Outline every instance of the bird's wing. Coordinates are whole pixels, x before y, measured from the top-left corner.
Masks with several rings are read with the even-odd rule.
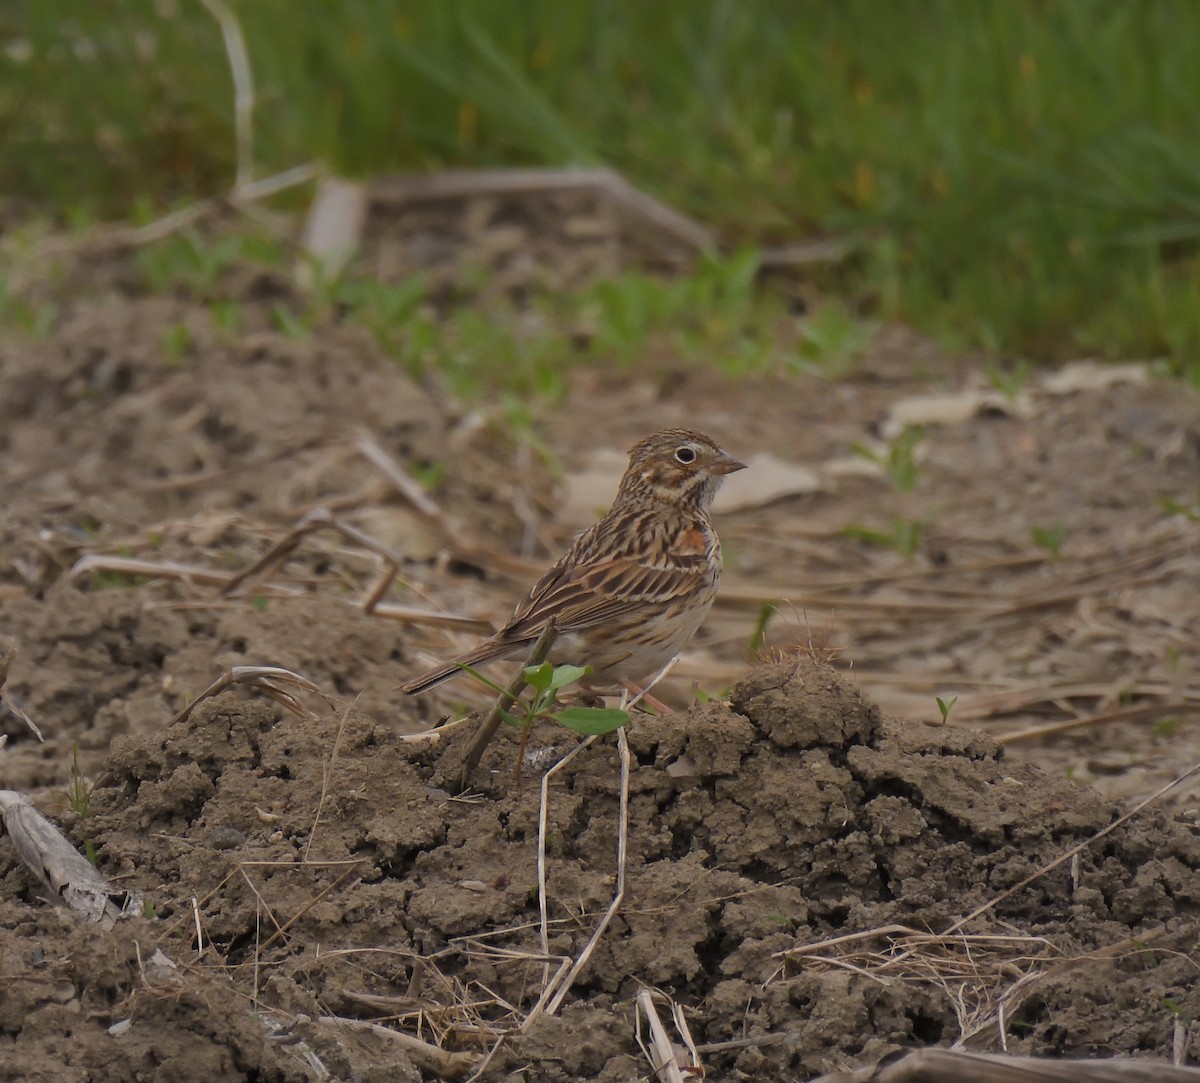
[[[704,587],[708,573],[704,560],[672,558],[653,566],[630,558],[617,558],[577,565],[565,560],[551,568],[534,587],[527,599],[520,604],[496,638],[512,641],[535,637],[552,617],[561,631],[573,631],[602,624],[646,606],[665,606]]]

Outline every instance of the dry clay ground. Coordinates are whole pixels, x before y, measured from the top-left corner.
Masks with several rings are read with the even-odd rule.
[[[973,404],[980,373],[895,329],[883,329],[852,376],[723,379],[657,359],[632,375],[576,374],[569,397],[534,426],[565,472],[556,475],[497,409],[462,407],[404,378],[365,331],[322,324],[306,339],[273,331],[268,307],[291,296],[277,273],[241,268],[225,284],[244,304],[246,331],[230,340],[194,299],[142,296],[108,272],[98,296],[70,304],[47,339],[0,343],[0,631],[19,648],[4,691],[44,729],[44,744],[8,716],[0,778],[30,795],[119,886],[144,893],[148,912],[102,932],[54,904],[0,838],[0,1078],[32,1080],[410,1080],[467,1074],[502,1033],[491,1078],[630,1080],[650,1073],[635,1038],[635,994],[653,988],[664,1020],[678,1004],[711,1079],[798,1079],[932,1042],[1040,1054],[1155,1055],[1198,1064],[1200,861],[1195,789],[1185,785],[1027,884],[1023,882],[1200,758],[1198,521],[1169,511],[1200,498],[1199,397],[1137,369],[1111,383],[1082,368],[1071,387],[1035,375],[1018,397]],[[515,740],[505,730],[464,799],[450,786],[469,727],[405,739],[480,696],[465,686],[414,702],[391,691],[404,676],[474,634],[459,626],[366,615],[357,604],[380,565],[359,543],[325,530],[307,536],[281,568],[224,597],[220,589],[315,507],[328,508],[404,557],[388,604],[494,620],[598,502],[620,452],[647,430],[679,422],[708,429],[755,467],[732,481],[720,525],[729,560],[723,600],[664,694],[681,709],[632,722],[626,896],[559,1009],[529,1022],[547,978],[582,951],[614,893],[620,765],[612,736],[583,751],[550,782],[546,847],[549,964],[540,959],[536,860],[540,774],[575,738],[539,725],[522,782],[514,779]],[[288,666],[326,690],[296,714],[256,691],[231,690],[170,721],[225,669],[258,662]],[[925,422],[913,491],[900,490],[849,448],[886,437],[907,416]],[[926,523],[913,556],[842,534],[851,523],[890,531],[895,519]],[[363,450],[421,476],[441,472],[421,512]],[[775,663],[750,667],[745,654],[764,601],[781,605],[767,638]],[[129,574],[90,555],[189,565],[189,575]],[[437,1068],[390,1036],[406,1034],[466,1055]],[[66,802],[73,752],[92,789],[85,816]],[[164,333],[183,323],[191,333],[183,358],[164,355]],[[1029,531],[1062,523],[1057,545],[1035,545]],[[943,727],[933,697],[957,697]],[[929,391],[960,397],[913,404]]]

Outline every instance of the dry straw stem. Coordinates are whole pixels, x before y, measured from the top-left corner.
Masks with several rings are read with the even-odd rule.
[[[629,792],[631,757],[624,727],[617,730],[618,748],[621,766],[617,855],[616,888],[612,901],[586,945],[558,984],[547,987],[538,1003],[539,1008],[551,988],[554,992],[544,1010],[551,1015],[555,1014],[576,979],[586,965],[608,926],[618,911],[625,895],[628,833]],[[544,852],[543,832],[539,830],[539,879],[543,898],[545,894],[544,864],[541,859]],[[536,1006],[522,1029],[526,1029],[536,1019]],[[543,809],[547,793],[543,788]],[[540,830],[544,823],[544,819],[540,821]]]
[[[223,0],[200,0],[204,7],[219,24],[230,65],[235,94],[235,123],[237,162],[235,191],[241,190],[253,180],[253,113],[255,98],[252,73],[243,34],[238,20]]]
[[[700,1062],[698,1050],[688,1027],[682,1006],[673,999],[661,993],[642,987],[635,998],[635,1038],[650,1062],[653,1073],[660,1083],[684,1083],[685,1076],[690,1079],[703,1079],[704,1069]],[[673,1021],[681,1043],[672,1042],[660,1018],[655,1003],[655,996],[669,1004]],[[643,1038],[642,1027],[643,1016],[650,1032],[650,1047]],[[680,1068],[680,1060],[686,1060],[686,1067]]]
[[[478,542],[464,538],[462,528],[451,522],[441,509],[421,487],[367,431],[360,429],[354,434],[353,445],[395,487],[397,491],[440,536],[447,549],[464,562],[484,565],[503,574],[525,579],[531,572],[530,563]]]
[[[955,1047],[994,1025],[999,1025],[1001,1048],[1005,1048],[1004,1017],[1008,1005],[1025,993],[1030,984],[1044,976],[1047,968],[1063,959],[1058,947],[1043,937],[1001,934],[975,934],[937,935],[896,924],[861,933],[851,934],[777,953],[774,958],[807,967],[826,966],[850,971],[882,984],[895,981],[933,985],[944,991],[956,1014],[960,1035]],[[870,942],[885,939],[883,948],[867,947]]]
[[[1104,828],[1052,860],[939,933],[923,933],[897,924],[776,952],[774,958],[787,962],[821,963],[857,973],[876,981],[897,980],[931,982],[943,988],[955,1008],[963,1043],[996,1024],[1002,1048],[1006,1045],[1005,1014],[1045,973],[1082,960],[1065,959],[1052,943],[1040,937],[965,933],[962,929],[1057,867],[1072,859],[1200,772],[1200,762]],[[867,950],[858,946],[881,936],[888,939],[888,947],[881,951]],[[844,1079],[891,1083],[891,1075],[847,1075]],[[1037,1076],[996,1075],[996,1080],[1041,1079]],[[1092,959],[1112,955],[1121,945],[1082,958]],[[925,1080],[925,1076],[898,1076],[894,1079]]]
[[[6,682],[9,667],[16,654],[16,646],[10,646],[0,658],[0,714],[6,712],[24,723],[40,742],[44,742],[45,738],[39,728],[28,715],[28,714],[4,694],[3,687]]]
[[[525,1023],[527,1027],[540,1013],[565,971],[561,970],[551,979],[549,971],[551,956],[549,945],[549,933],[546,849],[546,842],[548,829],[549,784],[552,777],[566,766],[586,748],[595,742],[596,736],[590,736],[560,759],[557,763],[544,773],[541,783],[541,791],[539,809],[537,859],[540,942],[544,959],[543,976],[543,991],[537,1004]]]
[[[940,1049],[924,1049],[907,1053],[898,1060],[887,1059],[873,1066],[823,1075],[811,1083],[987,1083],[1200,1083],[1200,1069],[1173,1066],[1161,1061],[1122,1059],[1078,1061],[967,1053]]]
[[[233,578],[230,574],[201,566],[169,561],[162,562],[100,554],[90,554],[81,558],[68,572],[68,580],[73,581],[93,572],[100,572],[197,583],[208,586],[224,586]],[[272,593],[297,596],[299,591],[283,588]]]
[[[304,516],[289,533],[249,567],[237,573],[229,573],[196,565],[96,554],[85,555],[69,570],[68,579],[73,581],[95,571],[219,587],[222,596],[229,596],[253,582],[258,592],[267,596],[291,598],[301,596],[303,591],[291,587],[267,584],[263,579],[285,562],[307,535],[326,527],[379,556],[385,564],[384,570],[359,604],[364,612],[405,623],[435,627],[450,627],[466,631],[491,631],[491,626],[488,622],[458,614],[426,610],[410,606],[382,605],[379,600],[396,577],[400,556],[361,531],[340,521],[325,509],[315,509]]]
[[[474,1054],[448,1051],[401,1032],[370,1022],[333,1016],[320,1016],[317,1022],[331,1027],[376,1035],[384,1039],[403,1052],[423,1071],[431,1072],[439,1078],[447,1080],[464,1080],[479,1068],[482,1058]]]
[[[18,855],[25,864],[51,891],[54,897],[85,917],[90,922],[109,928],[120,918],[142,913],[141,895],[113,887],[22,794],[11,790],[0,790],[0,815]]]
[[[437,612],[399,605],[383,606],[380,600],[396,577],[404,558],[400,554],[353,526],[342,521],[326,508],[319,507],[311,510],[298,520],[285,536],[249,567],[221,581],[221,594],[227,597],[245,589],[248,584],[259,584],[272,573],[278,570],[297,549],[304,538],[320,530],[329,529],[356,545],[376,555],[384,564],[384,568],[359,604],[363,612],[407,623],[439,627],[451,627],[467,631],[492,631],[488,622],[452,613]]]
[[[338,761],[342,741],[347,723],[353,704],[348,704],[342,714],[329,760],[322,764],[322,777],[321,790],[313,822],[304,851],[304,862],[308,861],[328,794],[330,780]]]
[[[173,726],[184,722],[201,702],[239,684],[246,684],[262,692],[299,717],[313,719],[313,714],[302,706],[298,699],[279,685],[287,684],[318,696],[332,709],[335,701],[314,683],[300,675],[281,667],[265,666],[237,666],[228,671],[212,683],[191,702],[172,718],[168,725]]]
[[[1031,727],[997,737],[1001,744],[1010,745],[1067,732],[1111,723],[1169,716],[1185,717],[1200,716],[1200,703],[1193,698],[1186,701],[1170,702],[1155,701],[1126,708],[1098,712],[1080,717]]]
[[[1196,763],[1175,779],[1161,788],[1107,826],[1038,869],[1028,876],[956,922],[946,931],[945,936],[955,933],[1002,902],[1111,833],[1170,792],[1200,773],[1200,763]]]
[[[471,775],[479,763],[484,751],[494,736],[502,720],[503,714],[510,710],[527,684],[525,673],[526,668],[541,664],[547,656],[557,634],[557,628],[554,621],[550,619],[544,628],[525,663],[513,678],[505,692],[500,695],[481,725],[463,757],[458,786],[459,793],[465,792],[469,787]]]
[[[372,183],[368,190],[368,201],[396,206],[421,203],[582,191],[600,194],[618,211],[634,222],[655,227],[697,253],[716,251],[717,246],[710,231],[680,212],[638,189],[621,175],[609,169],[581,168],[552,169],[499,169],[448,171],[433,174],[382,178]]]
[[[679,1067],[674,1047],[658,1014],[651,991],[644,988],[638,991],[635,1002],[635,1030],[637,1041],[649,1061],[653,1075],[662,1083],[684,1083],[684,1077]],[[645,1041],[642,1034],[642,1021],[644,1017],[649,1031],[649,1047]]]

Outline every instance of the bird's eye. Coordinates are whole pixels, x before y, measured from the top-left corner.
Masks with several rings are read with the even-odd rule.
[[[685,445],[678,448],[675,453],[675,458],[682,464],[691,464],[696,460],[697,454],[693,447]]]

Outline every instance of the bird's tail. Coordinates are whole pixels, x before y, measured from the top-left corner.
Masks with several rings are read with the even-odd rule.
[[[492,640],[488,640],[453,661],[435,667],[422,673],[400,686],[401,691],[409,695],[420,694],[463,673],[462,666],[473,666],[506,656],[526,645],[522,641],[514,642],[498,643]]]

